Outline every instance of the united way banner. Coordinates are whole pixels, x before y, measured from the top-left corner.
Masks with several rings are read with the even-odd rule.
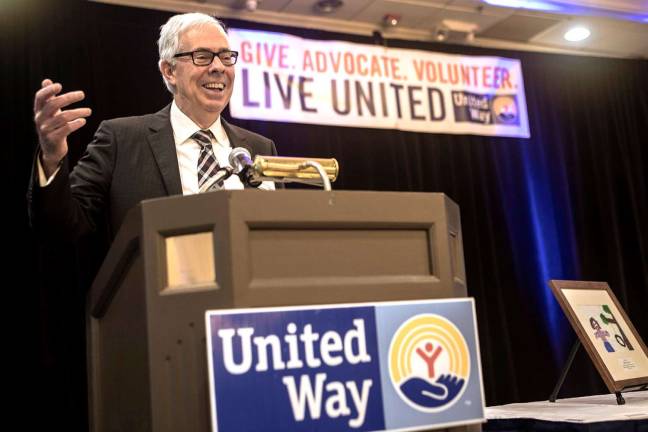
[[[230,29],[230,41],[233,49],[239,52],[235,89],[230,104],[230,112],[235,118],[357,127],[397,129],[406,131],[517,137],[529,138],[529,130],[522,72],[519,60],[495,57],[449,55],[417,50],[389,48],[336,41],[315,41],[279,33]]]
[[[206,312],[212,431],[359,431],[416,430],[483,422],[484,416],[482,380],[473,299],[450,300],[281,308],[212,311]]]

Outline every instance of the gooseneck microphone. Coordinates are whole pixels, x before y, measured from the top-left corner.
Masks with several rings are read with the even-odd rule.
[[[236,147],[230,152],[228,159],[229,163],[233,169],[233,173],[237,174],[243,183],[248,186],[256,188],[263,182],[253,179],[253,163],[250,152],[246,149],[241,147]]]
[[[304,158],[257,155],[253,161],[249,150],[237,146],[231,152],[228,159],[234,173],[238,175],[242,182],[248,186],[257,187],[264,181],[271,181],[277,183],[284,183],[295,182],[323,186],[325,190],[330,190],[330,183],[336,180],[339,170],[339,165],[336,159]]]

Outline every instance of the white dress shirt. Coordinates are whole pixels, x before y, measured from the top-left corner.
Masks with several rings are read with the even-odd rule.
[[[201,146],[190,137],[201,128],[179,109],[174,100],[170,110],[170,119],[174,136],[183,192],[184,195],[199,193],[197,167]],[[221,167],[230,166],[228,159],[232,149],[229,139],[223,127],[220,116],[208,129],[213,133],[212,146],[216,159]],[[232,190],[245,188],[238,176],[233,175],[224,181],[224,189]],[[259,188],[267,190],[274,189],[274,182],[263,182]]]

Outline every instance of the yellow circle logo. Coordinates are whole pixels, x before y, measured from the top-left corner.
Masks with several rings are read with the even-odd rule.
[[[514,98],[509,96],[496,96],[493,101],[492,105],[494,113],[498,120],[502,123],[515,123],[518,119],[518,110],[516,102]]]
[[[391,380],[400,397],[413,408],[425,412],[439,412],[449,407],[457,401],[465,389],[470,373],[470,356],[464,337],[454,324],[441,316],[433,314],[423,314],[412,317],[401,325],[392,338],[389,353],[389,370]]]

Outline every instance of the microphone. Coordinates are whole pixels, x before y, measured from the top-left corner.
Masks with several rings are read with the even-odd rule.
[[[253,163],[250,152],[246,149],[241,147],[235,147],[229,155],[228,160],[233,169],[233,173],[236,173],[244,184],[255,188],[259,186],[262,182],[254,179],[253,176]]]

